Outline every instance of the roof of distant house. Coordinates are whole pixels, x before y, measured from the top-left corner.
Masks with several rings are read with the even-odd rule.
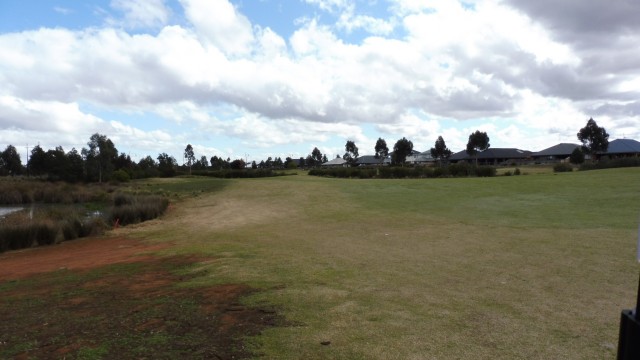
[[[322,166],[329,166],[342,165],[346,163],[347,161],[341,158],[338,157],[322,164]]]
[[[577,148],[581,146],[577,144],[567,143],[561,143],[556,145],[532,154],[533,157],[552,156],[564,156],[564,155],[568,156]]]
[[[387,158],[384,159],[376,158],[375,155],[364,155],[359,157],[358,158],[356,162],[357,165],[362,165],[379,164],[382,162],[387,164],[390,160]]]
[[[609,154],[634,153],[640,153],[640,142],[632,139],[617,139],[610,142],[609,143],[608,149],[606,153]]]

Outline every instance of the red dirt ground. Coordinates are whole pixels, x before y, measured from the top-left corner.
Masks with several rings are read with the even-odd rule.
[[[247,336],[256,336],[267,327],[287,325],[273,309],[248,307],[241,304],[240,298],[256,291],[243,284],[229,284],[203,288],[179,287],[175,285],[196,275],[177,275],[175,270],[191,265],[203,259],[183,257],[156,257],[148,253],[170,245],[149,245],[133,239],[104,237],[76,240],[57,245],[0,254],[0,357],[21,359],[36,358],[70,358],[85,357],[133,359],[147,358],[238,359],[254,356],[244,344]]]
[[[54,246],[40,247],[9,252],[0,254],[0,281],[20,279],[31,275],[63,269],[88,269],[116,263],[129,263],[139,261],[149,260],[153,256],[142,253],[154,251],[169,247],[169,244],[149,245],[135,240],[123,238],[85,238],[66,242]]]

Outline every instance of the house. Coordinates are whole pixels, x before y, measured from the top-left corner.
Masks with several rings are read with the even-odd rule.
[[[608,148],[606,152],[601,154],[601,156],[607,156],[610,158],[640,157],[640,142],[632,139],[617,139],[609,142]]]
[[[532,153],[531,156],[535,163],[553,163],[564,162],[571,154],[575,149],[581,146],[577,144],[567,143],[561,143],[554,146],[548,148],[541,151]]]
[[[391,162],[390,157],[386,157],[385,159],[376,158],[375,155],[365,155],[357,158],[356,162],[356,166],[372,166],[389,165]]]
[[[410,164],[421,165],[431,165],[435,163],[435,159],[431,156],[431,152],[430,151],[426,151],[424,152],[413,152],[411,155],[407,156],[405,162]]]
[[[348,165],[347,161],[341,158],[337,157],[320,165],[323,167],[348,167]]]
[[[532,152],[514,148],[490,148],[478,153],[475,157],[469,156],[466,152],[466,150],[461,151],[454,154],[448,160],[453,163],[464,161],[469,162],[473,162],[477,159],[478,165],[500,165],[523,164],[529,162],[531,158]]]

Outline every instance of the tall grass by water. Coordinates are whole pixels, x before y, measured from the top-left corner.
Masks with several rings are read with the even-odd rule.
[[[38,246],[51,245],[57,243],[82,237],[100,234],[108,227],[102,217],[89,217],[78,208],[71,206],[61,206],[59,207],[49,207],[26,209],[8,215],[0,219],[0,252]]]
[[[105,184],[73,184],[61,182],[50,182],[33,180],[15,179],[6,179],[0,179],[0,204],[7,205],[15,205],[36,203],[57,204],[74,204],[92,202],[103,202],[108,200],[109,194],[115,191],[116,186]]]
[[[116,186],[106,185],[84,185],[21,180],[4,180],[0,181],[0,204],[11,205],[24,205],[25,209],[0,218],[0,252],[36,246],[49,245],[81,237],[97,235],[117,224],[122,226],[141,222],[158,217],[167,209],[169,202],[166,197],[158,195],[145,195],[116,192]]]

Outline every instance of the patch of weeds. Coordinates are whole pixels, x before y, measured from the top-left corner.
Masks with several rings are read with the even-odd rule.
[[[102,359],[109,353],[108,349],[106,345],[103,344],[97,347],[83,347],[78,350],[77,355],[77,359],[82,360],[87,360]]]

